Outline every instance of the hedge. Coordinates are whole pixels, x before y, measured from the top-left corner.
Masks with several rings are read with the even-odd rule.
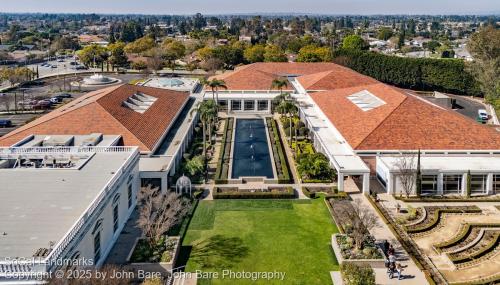
[[[471,255],[458,258],[452,258],[448,253],[447,255],[450,260],[454,263],[462,263],[472,261],[477,259],[489,253],[494,250],[498,245],[500,241],[500,233],[496,233],[495,237],[489,244],[479,251]]]
[[[233,129],[233,118],[229,118],[224,120],[226,121],[223,134],[223,138],[221,143],[221,147],[220,154],[215,175],[215,184],[227,184],[229,168],[229,164],[227,160],[229,160],[230,156],[231,146],[231,140]]]
[[[440,219],[442,213],[481,213],[481,209],[477,208],[478,209],[471,208],[469,209],[437,209],[434,213],[431,219],[430,223],[426,223],[422,225],[420,225],[412,226],[411,228],[407,226],[403,226],[406,231],[411,234],[419,233],[427,231],[433,228],[439,223]]]
[[[481,94],[478,84],[470,73],[466,71],[464,60],[455,59],[407,58],[403,57],[386,55],[374,52],[351,50],[339,49],[334,52],[334,62],[343,65],[363,74],[374,78],[385,83],[395,85],[399,87],[425,91],[438,91],[459,94],[474,95],[476,96]]]
[[[286,192],[241,192],[237,191],[220,193],[220,188],[214,188],[213,195],[213,199],[292,199],[296,197],[293,187],[286,187]]]
[[[413,197],[407,198],[394,195],[393,196],[396,200],[400,200],[406,202],[431,202],[429,203],[436,202],[500,202],[500,197],[487,197],[483,196],[479,197],[472,197],[468,198],[464,197],[457,198],[445,197],[434,196],[434,197]]]
[[[302,190],[303,194],[309,198],[313,199],[316,198],[316,193],[314,192],[310,192],[307,187],[302,187]]]
[[[500,224],[496,223],[472,223],[470,224],[466,224],[457,235],[453,238],[447,241],[442,242],[434,245],[434,247],[439,253],[444,248],[452,247],[453,246],[459,243],[467,237],[470,233],[474,227],[488,228],[495,227],[500,227]]]
[[[272,148],[276,167],[281,169],[277,169],[278,171],[278,183],[285,184],[292,183],[293,181],[289,166],[286,157],[281,139],[279,135],[277,126],[275,120],[271,118],[267,118],[266,121],[271,139]]]

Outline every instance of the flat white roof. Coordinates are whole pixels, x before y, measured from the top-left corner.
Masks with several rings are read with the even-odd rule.
[[[312,131],[317,135],[330,160],[333,159],[342,172],[369,172],[369,169],[359,156],[355,155],[355,154],[347,143],[322,111],[314,102],[308,94],[294,94],[293,97],[298,101],[300,109],[308,122]]]
[[[472,172],[496,172],[500,173],[500,156],[421,156],[421,170],[438,170],[444,172],[466,172],[469,170]],[[385,157],[378,157],[378,160],[382,162],[392,171],[398,171],[397,165],[400,157],[391,157],[387,156]],[[415,157],[415,168],[417,161]]]
[[[72,227],[105,187],[114,177],[118,171],[134,154],[138,154],[137,148],[123,148],[123,151],[97,152],[79,169],[58,169],[28,168],[16,169],[8,168],[0,169],[0,260],[6,257],[32,257],[39,248],[49,248],[49,242],[58,243]],[[13,153],[6,156],[0,149],[0,158],[14,157]],[[21,154],[26,158],[30,154]]]

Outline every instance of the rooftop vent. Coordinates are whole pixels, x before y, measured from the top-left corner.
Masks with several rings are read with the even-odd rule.
[[[348,99],[362,110],[364,111],[368,111],[378,107],[386,104],[386,102],[385,102],[370,92],[366,90],[365,90],[358,92],[351,95],[347,97]]]
[[[138,92],[133,95],[123,102],[123,106],[133,110],[134,111],[142,114],[143,113],[147,111],[154,103],[157,99],[156,97],[151,96]]]

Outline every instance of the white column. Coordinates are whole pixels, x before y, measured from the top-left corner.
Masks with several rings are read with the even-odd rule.
[[[462,177],[461,190],[461,195],[465,196],[466,194],[467,183],[467,179],[468,173],[466,172],[467,173],[463,173]]]
[[[443,195],[443,175],[444,177],[443,173],[438,173],[437,182],[437,195]]]
[[[268,113],[271,113],[272,111],[272,100],[268,100]]]
[[[487,177],[486,186],[486,193],[489,195],[495,194],[493,192],[493,173],[488,173]]]
[[[228,99],[227,102],[228,100],[228,105],[227,110],[228,108],[228,113],[232,112],[231,111],[232,105],[232,100]]]
[[[394,178],[393,174],[389,173],[388,172],[387,179],[387,183],[386,188],[387,194],[394,194]]]
[[[338,190],[339,192],[344,191],[344,174],[339,172],[338,173]]]
[[[370,194],[370,173],[367,173],[363,174],[363,193],[368,194]]]

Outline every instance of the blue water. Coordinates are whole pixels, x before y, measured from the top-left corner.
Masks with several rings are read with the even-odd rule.
[[[232,170],[232,178],[235,179],[242,177],[261,177],[274,178],[266,132],[265,124],[263,119],[237,119],[236,122],[235,135]]]

